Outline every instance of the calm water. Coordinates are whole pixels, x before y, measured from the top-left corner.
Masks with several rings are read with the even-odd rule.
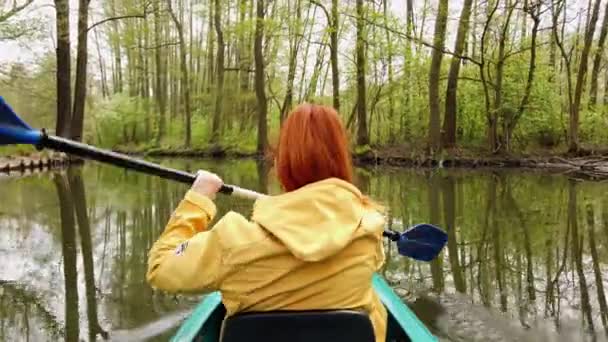
[[[422,222],[436,223],[451,234],[448,246],[437,260],[431,263],[418,262],[398,256],[395,249],[386,245],[390,260],[382,273],[418,314],[442,339],[457,341],[561,340],[565,341],[604,340],[608,318],[605,294],[608,257],[608,184],[569,180],[563,176],[513,172],[422,171],[382,168],[356,170],[358,186],[391,209],[389,224],[396,230]],[[162,230],[170,214],[187,189],[185,185],[91,162],[83,167],[16,178],[0,177],[0,341],[100,340],[105,336],[115,340],[141,340],[155,335],[155,340],[166,340],[175,330],[175,326],[197,302],[197,297],[168,295],[151,289],[145,281],[147,252]],[[225,161],[166,160],[164,164],[191,170],[205,168],[220,174],[227,182],[264,192],[277,193],[278,189],[272,170],[251,160]],[[219,195],[218,216],[230,209],[249,215],[252,203]]]

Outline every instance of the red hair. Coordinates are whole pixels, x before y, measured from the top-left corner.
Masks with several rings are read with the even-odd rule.
[[[276,168],[279,180],[286,191],[292,191],[311,183],[333,177],[352,183],[353,175],[351,157],[348,147],[348,139],[344,128],[336,110],[328,106],[304,103],[296,107],[282,125],[276,157]]]

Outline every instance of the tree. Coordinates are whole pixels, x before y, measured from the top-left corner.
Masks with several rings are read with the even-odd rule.
[[[356,0],[356,31],[356,67],[357,89],[357,118],[358,122],[357,137],[357,145],[362,146],[369,144],[369,138],[367,124],[366,88],[365,74],[366,72],[366,62],[364,40],[364,19],[363,0]]]
[[[297,63],[298,53],[300,45],[303,35],[300,29],[302,25],[301,20],[301,0],[296,0],[295,9],[295,25],[289,25],[290,34],[289,53],[289,62],[287,79],[285,95],[283,103],[280,109],[280,122],[282,123],[286,117],[288,112],[291,108],[293,100],[293,89]],[[295,28],[291,27],[295,26]]]
[[[267,100],[265,90],[265,83],[264,60],[263,49],[264,23],[264,15],[265,7],[264,0],[257,0],[256,11],[255,37],[254,42],[255,84],[255,89],[257,101],[258,127],[257,152],[261,154],[266,151],[267,143]]]
[[[443,49],[447,24],[448,4],[448,0],[440,0],[438,10],[435,26],[435,30],[433,42],[434,48],[432,51],[431,63],[429,73],[429,105],[430,113],[429,120],[428,147],[431,154],[437,152],[440,148],[440,106],[439,83],[441,65],[441,61],[443,56]]]
[[[338,0],[332,0],[331,15],[330,49],[330,56],[332,72],[332,82],[333,102],[333,106],[338,113],[340,110],[340,78],[339,74],[338,53],[339,46],[338,45],[338,33],[339,23]]]
[[[533,25],[531,35],[530,52],[530,56],[528,70],[528,74],[524,94],[520,103],[517,111],[513,116],[505,115],[504,121],[503,138],[504,140],[503,145],[506,150],[509,151],[511,147],[511,136],[519,120],[523,115],[529,103],[535,78],[537,49],[537,37],[541,20],[540,16],[541,12],[541,1],[529,7],[524,8],[525,12],[530,15],[533,21]]]
[[[448,74],[445,107],[445,113],[443,125],[443,130],[442,143],[444,147],[449,148],[454,147],[456,143],[457,109],[457,91],[459,71],[460,71],[461,59],[456,57],[452,56]],[[465,45],[465,40],[468,32],[469,24],[469,19],[471,14],[472,0],[465,0],[463,6],[460,17],[456,39],[454,53],[459,55],[463,53]]]
[[[161,29],[162,25],[160,15],[160,10],[159,1],[152,1],[154,16],[154,40],[156,47],[154,50],[155,64],[155,91],[154,91],[158,109],[158,129],[156,137],[156,145],[160,144],[165,135],[166,127],[166,106],[167,102],[166,83],[166,71],[163,67],[165,64],[165,59],[163,56],[161,45]]]
[[[557,36],[557,30],[554,26],[553,31],[554,37],[559,47],[567,69],[568,80],[569,106],[570,119],[569,126],[569,152],[578,152],[579,148],[579,138],[578,134],[579,126],[579,118],[581,98],[586,76],[588,63],[588,57],[592,43],[599,10],[600,1],[598,0],[594,4],[589,24],[585,31],[584,42],[583,48],[581,53],[580,62],[577,75],[576,86],[573,95],[570,77],[571,73],[570,69],[571,57],[566,51],[563,45],[563,40]],[[565,6],[562,2],[561,6]]]
[[[221,14],[220,1],[218,0],[214,0],[214,23],[217,40],[217,53],[216,62],[217,64],[216,69],[217,69],[215,105],[212,128],[211,142],[215,144],[219,141],[220,122],[221,118],[223,101],[224,73],[224,38],[221,26]]]
[[[68,0],[55,0],[56,20],[57,44],[56,52],[57,68],[56,72],[57,86],[57,108],[56,135],[64,137],[69,137],[70,133],[71,109],[71,69],[69,19],[69,4]]]
[[[498,124],[500,117],[504,117],[506,112],[504,107],[503,98],[504,71],[507,57],[507,50],[508,32],[510,25],[510,21],[515,8],[515,4],[505,1],[505,20],[500,30],[498,44],[498,54],[495,68],[494,97],[494,104],[491,115],[492,117],[491,124],[489,128],[490,137],[489,135],[490,148],[491,148],[493,152],[498,152],[503,146],[500,142],[498,130]]]
[[[88,44],[88,10],[90,0],[79,0],[78,23],[78,40],[76,68],[76,78],[74,88],[74,93],[73,116],[71,126],[71,133],[70,135],[73,140],[82,141],[85,105],[87,93],[87,66]]]
[[[173,10],[171,3],[172,0],[167,0],[167,4],[169,12],[178,32],[180,56],[180,65],[181,75],[180,75],[182,91],[185,109],[185,136],[184,147],[190,147],[191,143],[191,122],[190,93],[190,80],[188,67],[186,58],[187,52],[183,29],[182,25],[180,21]]]
[[[389,88],[387,94],[389,98],[389,111],[388,115],[389,125],[389,142],[393,144],[395,139],[394,128],[394,117],[395,113],[393,85],[394,83],[393,56],[393,43],[391,40],[391,34],[389,29],[388,20],[388,0],[382,0],[383,8],[384,24],[386,27],[386,36],[387,44],[388,83]]]
[[[598,43],[593,61],[593,65],[591,75],[590,94],[589,103],[592,108],[597,104],[598,80],[598,76],[600,72],[600,68],[601,62],[603,56],[604,48],[606,37],[608,33],[608,2],[606,2],[606,5],[599,38]]]

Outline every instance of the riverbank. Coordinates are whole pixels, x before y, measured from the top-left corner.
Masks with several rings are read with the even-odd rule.
[[[355,163],[362,165],[388,165],[402,167],[425,168],[504,169],[532,169],[555,173],[560,173],[573,177],[591,180],[601,180],[608,179],[608,152],[588,152],[577,155],[573,155],[557,150],[538,150],[528,153],[506,154],[491,154],[482,151],[464,150],[457,150],[447,151],[438,156],[429,156],[420,151],[416,152],[399,147],[390,147],[375,150],[370,149],[354,154]]]
[[[555,150],[540,150],[532,153],[506,154],[489,154],[482,151],[464,150],[457,150],[447,151],[437,156],[426,155],[424,151],[409,149],[402,146],[393,147],[356,149],[353,153],[353,159],[356,166],[373,166],[382,165],[411,168],[428,168],[432,169],[447,168],[478,169],[517,169],[536,170],[551,173],[560,173],[571,177],[592,180],[608,180],[608,152],[587,153],[583,156],[574,156]],[[269,156],[260,155],[254,151],[242,150],[218,147],[188,149],[171,147],[167,148],[124,148],[118,147],[112,151],[135,156],[150,157],[208,158],[249,158],[270,160]],[[64,153],[55,153],[41,152],[9,157],[0,157],[0,173],[21,172],[40,170],[66,166],[82,160],[70,160]]]
[[[151,148],[133,147],[118,147],[111,150],[120,153],[131,155],[138,155],[164,157],[197,157],[201,158],[205,157],[214,158],[255,158],[261,156],[254,150],[249,150],[233,148],[227,148],[219,146],[214,147],[196,148],[168,147],[155,147]]]
[[[476,169],[536,169],[548,172],[564,174],[575,177],[599,180],[608,179],[608,152],[588,152],[581,156],[573,156],[559,150],[537,150],[529,153],[507,154],[489,154],[483,151],[467,150],[455,150],[447,151],[437,156],[429,156],[421,149],[412,149],[402,146],[356,149],[353,153],[354,163],[359,166],[382,165],[416,168],[453,168]],[[119,148],[114,151],[127,154],[157,157],[196,157],[219,158],[257,158],[261,159],[265,158],[254,151],[245,151],[216,147],[214,148],[186,149],[178,148],[129,149]]]

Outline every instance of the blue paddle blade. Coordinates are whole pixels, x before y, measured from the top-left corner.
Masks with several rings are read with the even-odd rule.
[[[39,143],[42,136],[41,132],[33,129],[22,120],[5,101],[0,95],[0,145],[17,144],[31,144],[35,145]]]
[[[423,261],[431,261],[441,252],[447,241],[447,234],[443,231],[435,226],[430,224],[418,224],[407,231],[400,234],[399,240],[397,240],[397,245],[399,254]]]

